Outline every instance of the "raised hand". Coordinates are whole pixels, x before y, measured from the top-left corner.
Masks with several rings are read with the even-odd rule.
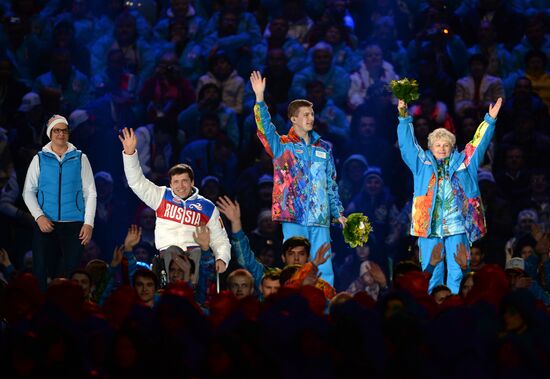
[[[331,243],[327,242],[323,244],[322,244],[317,251],[315,256],[312,262],[317,267],[323,264],[327,261],[329,260],[332,255],[331,253],[328,253],[331,247]]]
[[[111,267],[117,267],[121,264],[123,257],[124,249],[124,245],[116,246],[113,252],[113,255],[111,263]]]
[[[124,251],[132,251],[133,247],[138,244],[141,238],[142,228],[134,224],[133,224],[129,227],[124,243]]]
[[[191,265],[187,257],[182,256],[174,252],[171,253],[171,258],[174,262],[182,271],[190,273],[191,269]]]
[[[122,143],[124,149],[124,153],[128,155],[130,155],[134,154],[137,144],[137,138],[132,128],[124,128],[122,131],[121,135],[117,136]]]
[[[398,100],[398,103],[397,107],[399,112],[399,115],[403,117],[407,115],[407,104],[402,100]]]
[[[250,79],[252,88],[256,96],[256,102],[260,102],[264,100],[264,93],[266,85],[266,79],[262,77],[260,72],[258,71],[253,71],[251,74]]]
[[[225,215],[229,220],[231,222],[233,234],[239,231],[242,229],[241,217],[241,213],[239,203],[236,201],[232,201],[229,197],[225,196],[221,196],[218,200],[216,204],[221,213]]]
[[[441,241],[440,243],[436,244],[433,249],[430,257],[430,261],[429,263],[430,265],[435,266],[441,262],[442,262],[445,256],[443,252],[444,245]]]
[[[500,109],[503,101],[502,98],[498,98],[494,105],[489,104],[489,108],[488,112],[491,117],[495,119],[496,119]]]
[[[196,243],[198,243],[201,249],[201,250],[205,251],[209,249],[210,239],[210,233],[209,228],[205,225],[201,225],[196,227],[196,231],[194,232],[193,233],[193,237]]]
[[[457,245],[456,251],[454,257],[455,260],[462,270],[466,269],[468,266],[469,257],[469,253],[467,247],[462,243],[461,243]]]
[[[80,231],[79,236],[80,241],[81,239],[81,244],[85,246],[86,245],[88,244],[92,237],[93,228],[92,226],[87,224],[83,224]]]
[[[380,266],[375,263],[369,261],[370,265],[370,272],[374,280],[382,287],[387,287],[387,280],[385,275]]]
[[[9,258],[8,252],[4,249],[0,249],[0,265],[4,266],[5,268],[11,265],[11,262]]]

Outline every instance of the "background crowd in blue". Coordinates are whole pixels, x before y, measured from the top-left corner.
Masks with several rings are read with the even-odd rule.
[[[530,293],[549,306],[550,197],[548,152],[550,148],[550,10],[545,0],[468,0],[464,1],[378,0],[194,0],[0,0],[0,242],[17,270],[26,271],[32,263],[30,233],[35,224],[20,196],[29,162],[48,140],[45,134],[46,121],[53,113],[68,117],[72,143],[89,157],[96,181],[98,198],[93,239],[84,252],[83,266],[92,259],[110,261],[114,247],[122,242],[130,223],[142,226],[140,247],[149,261],[155,253],[153,245],[154,212],[144,206],[126,185],[118,133],[124,126],[136,130],[140,160],[145,175],[159,185],[167,185],[167,171],[174,163],[188,162],[195,170],[195,183],[202,195],[213,201],[226,194],[241,204],[243,228],[257,257],[269,265],[280,265],[281,230],[270,217],[273,166],[258,140],[253,114],[254,96],[248,79],[252,70],[260,70],[267,79],[266,100],[274,123],[281,134],[288,132],[287,105],[294,98],[306,98],[315,105],[315,130],[333,145],[340,195],[347,214],[362,211],[374,225],[367,257],[344,244],[340,227],[332,229],[336,291],[345,291],[360,275],[361,261],[368,259],[378,263],[391,283],[398,262],[418,263],[415,240],[408,235],[413,177],[402,162],[396,142],[397,108],[388,85],[391,80],[406,77],[418,79],[421,98],[409,107],[419,144],[426,149],[428,133],[441,126],[457,135],[457,148],[465,147],[491,103],[501,96],[505,99],[497,121],[496,132],[479,174],[488,232],[478,244],[485,262],[503,268],[512,257],[523,257],[526,273],[541,291]],[[397,377],[402,367],[431,376],[447,365],[454,353],[439,353],[438,362],[428,364],[419,346],[410,357],[403,352],[420,340],[435,352],[439,343],[435,336],[457,320],[479,316],[479,324],[499,315],[485,309],[460,309],[431,322],[426,333],[426,318],[415,301],[398,296],[407,313],[391,319],[392,298],[375,307],[359,300],[338,312],[331,324],[307,308],[288,299],[273,306],[260,323],[251,307],[241,309],[224,332],[212,333],[194,309],[174,294],[154,316],[156,322],[176,310],[188,312],[188,321],[200,326],[195,334],[175,328],[182,336],[171,356],[159,335],[154,336],[151,358],[162,352],[174,359],[185,350],[189,372],[199,373],[206,358],[219,372],[207,371],[210,376],[239,373],[245,360],[231,355],[230,347],[236,345],[249,353],[259,371],[272,364],[271,350],[287,348],[299,336],[301,345],[290,349],[273,377],[297,375],[298,366],[289,355],[299,349],[306,376],[331,377],[333,373],[367,370],[377,377],[394,361],[407,363],[389,375]],[[453,366],[459,372],[506,374],[482,364],[483,354],[493,354],[499,327],[486,331],[461,325],[483,343],[479,353],[454,330],[458,349],[476,357],[471,365]],[[548,338],[541,349],[547,355],[534,363],[515,351],[535,355],[505,341],[491,362],[512,364],[502,357],[518,353],[536,373],[549,359]],[[132,341],[140,353],[149,336],[135,325],[151,322],[150,315],[133,314],[133,323],[122,333],[114,320],[110,326]],[[529,285],[507,295],[508,305],[523,312],[537,312],[526,299]],[[338,334],[356,326],[360,332],[356,340],[338,340]],[[395,342],[406,334],[404,345],[390,349],[379,333]],[[297,321],[287,340],[274,332]],[[337,345],[343,350],[339,360],[323,360]],[[261,328],[260,336],[272,339],[268,347],[253,335],[254,328]],[[311,334],[303,333],[300,311],[311,327]],[[532,329],[539,322],[522,312],[526,324]],[[201,350],[192,356],[184,344],[196,344]],[[299,309],[287,320],[282,316],[291,305]],[[225,354],[232,365],[229,370],[215,353]],[[363,354],[372,354],[363,364],[352,359]],[[370,329],[362,325],[365,319],[381,329]],[[239,342],[234,337],[242,329],[246,336]],[[243,327],[242,320],[255,321],[249,329]],[[228,272],[239,267],[233,259]],[[97,338],[111,338],[108,332]]]

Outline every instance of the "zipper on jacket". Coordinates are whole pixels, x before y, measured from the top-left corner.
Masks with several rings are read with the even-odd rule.
[[[72,157],[68,159],[60,162],[59,163],[59,181],[58,200],[58,221],[61,221],[61,199],[62,181],[62,167],[64,163],[73,159],[75,159],[75,157]]]
[[[63,162],[59,162],[59,176],[58,180],[59,184],[58,195],[58,221],[61,221],[61,198],[62,178],[62,166]]]

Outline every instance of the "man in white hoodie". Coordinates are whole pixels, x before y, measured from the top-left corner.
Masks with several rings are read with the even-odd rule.
[[[199,194],[197,189],[194,185],[194,174],[192,168],[185,164],[178,164],[172,167],[168,172],[170,183],[169,187],[163,186],[158,186],[147,179],[143,174],[136,149],[137,139],[133,129],[124,128],[119,138],[123,146],[123,158],[125,174],[130,187],[137,196],[148,206],[155,210],[157,219],[155,229],[155,246],[160,252],[173,245],[188,251],[199,247],[203,251],[207,251],[211,248],[216,258],[216,270],[219,274],[225,271],[230,260],[231,246],[217,207],[210,201]],[[203,243],[201,237],[205,232],[209,233],[210,243]],[[165,267],[170,267],[165,257]]]
[[[23,198],[37,225],[34,232],[32,244],[33,256],[33,274],[37,277],[41,289],[45,291],[48,277],[52,279],[59,276],[66,277],[79,266],[84,246],[91,240],[96,208],[96,191],[93,173],[87,156],[69,142],[69,128],[67,120],[63,116],[55,115],[48,120],[46,132],[51,141],[47,144],[35,155],[28,168],[23,191]]]

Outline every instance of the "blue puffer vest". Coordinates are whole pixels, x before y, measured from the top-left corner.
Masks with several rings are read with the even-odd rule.
[[[42,151],[38,153],[40,168],[40,172],[38,188],[38,202],[46,217],[53,221],[84,221],[84,198],[82,190],[81,165],[81,160],[82,152],[78,150],[74,150],[65,154],[61,162],[53,153]]]

